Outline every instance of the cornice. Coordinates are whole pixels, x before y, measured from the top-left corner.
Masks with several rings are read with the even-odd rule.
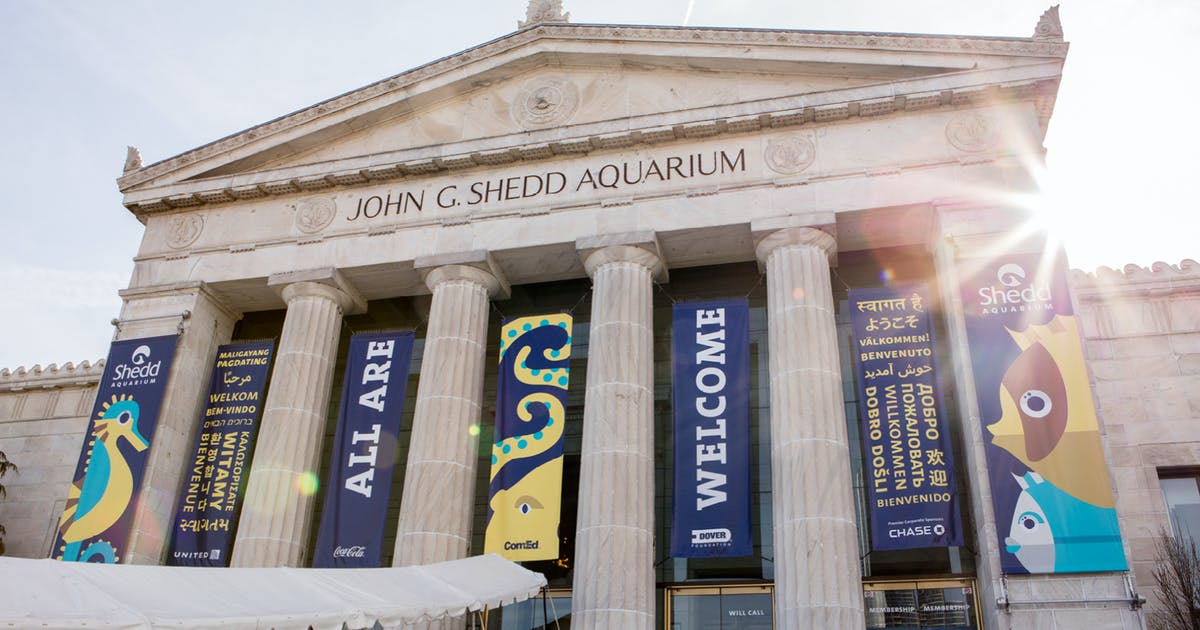
[[[17,392],[26,390],[90,386],[99,382],[104,371],[105,359],[101,359],[92,364],[86,360],[77,365],[69,361],[61,366],[53,363],[44,368],[39,363],[28,370],[22,365],[14,370],[6,368],[0,369],[0,391]]]
[[[704,45],[741,44],[800,47],[813,47],[891,51],[987,54],[1065,59],[1068,43],[1025,38],[812,31],[702,27],[664,27],[574,24],[542,24],[527,28],[379,81],[204,145],[174,157],[130,171],[117,180],[119,189],[124,191],[180,168],[296,127],[328,114],[355,106],[392,92],[407,89],[417,83],[540,40],[601,41],[621,40],[631,42]]]
[[[855,119],[878,118],[936,109],[950,110],[1023,101],[1034,102],[1044,134],[1052,106],[1043,104],[1057,92],[1058,79],[1040,76],[988,85],[973,84],[944,89],[898,93],[904,82],[896,82],[884,87],[891,96],[881,96],[862,89],[850,90],[861,98],[842,100],[799,99],[809,104],[748,114],[733,106],[719,115],[680,124],[631,127],[616,133],[598,133],[549,141],[538,141],[457,153],[443,153],[435,158],[415,150],[394,161],[373,160],[369,167],[338,168],[338,162],[306,166],[311,171],[297,177],[291,171],[271,179],[269,170],[258,173],[260,181],[244,184],[244,175],[187,182],[192,191],[180,193],[177,185],[165,188],[175,194],[149,194],[124,203],[141,221],[153,214],[195,207],[400,180],[416,180],[469,169],[538,161],[556,157],[573,157],[639,145],[653,145],[801,126],[811,127],[838,124]],[[771,100],[779,105],[797,101],[794,96]]]
[[[1120,271],[1102,265],[1092,274],[1077,270],[1071,270],[1070,280],[1071,286],[1081,301],[1100,301],[1117,297],[1143,297],[1163,295],[1181,295],[1200,294],[1200,263],[1192,259],[1185,259],[1175,266],[1159,261],[1148,268],[1132,264],[1127,265]]]

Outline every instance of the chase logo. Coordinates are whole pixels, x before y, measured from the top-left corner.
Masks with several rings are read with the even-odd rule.
[[[726,528],[715,528],[713,529],[702,529],[692,530],[692,544],[699,545],[728,544],[732,541],[732,531]]]

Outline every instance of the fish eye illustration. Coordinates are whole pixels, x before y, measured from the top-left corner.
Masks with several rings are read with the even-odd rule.
[[[1035,512],[1027,511],[1019,515],[1017,519],[1022,528],[1031,533],[1036,531],[1040,526],[1045,524],[1045,521],[1043,517]]]
[[[526,515],[536,509],[541,510],[544,506],[535,498],[529,495],[525,495],[517,499],[516,504],[517,509],[521,514]]]
[[[1041,390],[1034,389],[1030,389],[1020,396],[1019,402],[1021,410],[1026,416],[1036,419],[1040,419],[1048,416],[1053,408],[1053,402],[1050,396]]]

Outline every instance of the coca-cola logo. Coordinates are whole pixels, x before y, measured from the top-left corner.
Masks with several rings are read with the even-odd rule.
[[[366,546],[351,546],[349,547],[337,546],[333,553],[333,558],[362,558],[365,556]]]

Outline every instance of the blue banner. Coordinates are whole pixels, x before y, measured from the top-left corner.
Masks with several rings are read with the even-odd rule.
[[[752,554],[750,499],[749,356],[749,301],[741,299],[676,304],[673,309],[672,355],[673,370],[674,496],[671,549],[672,557],[732,557]]]
[[[966,258],[958,261],[962,303],[980,414],[1003,573],[1059,573],[1123,571],[1127,566],[1077,321],[1071,305],[1066,262],[1059,251],[1042,254],[1011,254],[988,258]]]
[[[122,561],[131,529],[136,502],[175,352],[177,335],[112,342],[98,390],[84,442],[50,556],[65,561],[116,563]]]
[[[243,492],[242,484],[248,473],[273,357],[273,340],[222,345],[218,349],[194,447],[187,465],[185,480],[174,522],[167,563],[174,566],[228,566],[228,558]]]
[[[558,559],[562,487],[563,451],[573,318],[568,312],[549,315],[521,317],[505,322],[501,331],[495,431],[492,449],[488,517],[485,535],[485,553],[497,553],[513,561]]]
[[[857,376],[859,409],[873,550],[891,550],[962,545],[962,533],[948,424],[939,384],[936,350],[932,330],[926,286],[922,285],[849,290],[849,300]]]
[[[378,567],[381,561],[382,541],[413,348],[414,332],[401,332],[353,335],[350,340],[335,440],[331,456],[329,476],[313,563],[314,568]]]

